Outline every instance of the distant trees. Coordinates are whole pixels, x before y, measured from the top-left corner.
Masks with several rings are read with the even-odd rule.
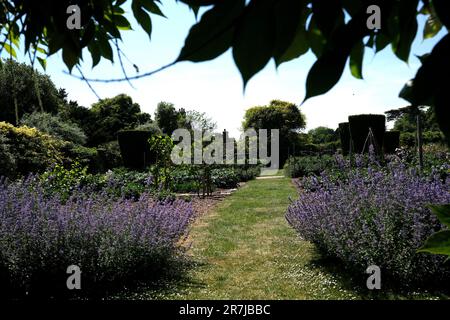
[[[308,131],[308,135],[310,136],[311,140],[312,143],[317,144],[327,143],[335,141],[337,141],[339,137],[338,136],[335,130],[332,129],[327,127],[321,126],[317,127]]]
[[[157,124],[164,134],[171,135],[173,131],[179,128],[185,128],[189,127],[186,116],[186,112],[185,109],[181,108],[177,110],[173,103],[165,102],[160,102],[157,106],[155,113],[155,120]]]
[[[388,111],[386,113],[388,121],[394,121],[394,125],[393,129],[400,132],[400,136],[401,144],[407,146],[414,146],[417,142],[417,116],[420,116],[421,124],[421,128],[423,139],[423,143],[445,143],[445,138],[439,127],[435,112],[434,107],[425,107],[413,108],[410,106],[402,108]]]
[[[250,128],[259,129],[279,129],[280,133],[280,161],[282,165],[288,156],[289,146],[295,143],[298,139],[298,135],[299,131],[305,128],[306,124],[305,116],[300,111],[296,105],[292,103],[278,100],[273,100],[266,106],[258,106],[250,108],[245,112],[244,119],[241,127],[245,130]]]
[[[92,105],[91,110],[95,126],[92,130],[90,138],[90,145],[97,145],[115,140],[117,139],[117,133],[119,130],[132,129],[140,124],[147,122],[151,117],[147,114],[142,114],[139,104],[133,102],[131,97],[124,94],[120,94],[112,98],[103,99]]]
[[[60,116],[47,113],[43,112],[35,112],[31,114],[26,114],[22,119],[20,124],[36,128],[40,131],[48,134],[52,136],[66,141],[70,141],[76,144],[84,145],[87,141],[86,135],[80,127],[76,124],[72,122],[62,120]]]
[[[58,90],[48,76],[37,71],[30,66],[23,63],[18,63],[9,59],[0,63],[0,121],[4,121],[15,124],[18,124],[22,116],[27,113],[32,113],[36,111],[51,113],[57,113],[59,108],[63,102],[59,94]]]

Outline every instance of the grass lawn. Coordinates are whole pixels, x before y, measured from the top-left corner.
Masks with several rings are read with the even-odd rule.
[[[190,237],[192,244],[189,252],[195,264],[189,271],[186,278],[170,284],[159,290],[149,290],[135,294],[130,298],[151,299],[343,299],[380,298],[435,298],[432,296],[419,294],[395,295],[383,292],[383,296],[365,289],[365,277],[357,283],[348,275],[342,274],[333,263],[324,262],[311,243],[301,240],[285,220],[284,214],[289,203],[289,195],[293,200],[297,196],[295,188],[287,177],[249,181],[244,187],[220,203],[213,211],[198,219],[194,225]]]

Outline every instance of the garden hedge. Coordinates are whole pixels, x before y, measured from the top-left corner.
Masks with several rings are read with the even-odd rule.
[[[123,130],[118,132],[118,140],[121,154],[124,166],[128,168],[135,169],[143,169],[148,166],[155,162],[155,156],[153,152],[151,152],[148,140],[152,135],[151,131],[133,130]]]
[[[400,131],[386,131],[384,135],[383,146],[384,151],[386,154],[390,154],[394,153],[397,148],[399,148],[400,144]]]
[[[348,155],[350,148],[350,134],[349,123],[347,122],[343,122],[345,123],[339,123],[339,133],[341,142],[341,146],[343,155]]]
[[[353,143],[353,149],[356,153],[367,152],[370,146],[367,144],[364,151],[364,145],[368,136],[369,132],[369,128],[371,128],[375,138],[376,148],[381,148],[383,144],[383,140],[386,129],[385,128],[386,117],[384,115],[368,114],[364,114],[360,115],[355,115],[349,116],[349,120],[350,138]],[[382,150],[378,149],[378,153]]]

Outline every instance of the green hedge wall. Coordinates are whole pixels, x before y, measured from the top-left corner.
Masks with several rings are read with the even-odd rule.
[[[397,148],[399,148],[400,144],[400,131],[386,131],[384,135],[383,146],[384,151],[386,154],[390,154],[394,153]]]
[[[151,152],[148,140],[152,135],[151,131],[131,130],[124,130],[118,132],[118,140],[121,154],[124,166],[128,168],[135,169],[143,169],[148,166],[154,163],[155,159],[155,155]]]
[[[343,155],[348,155],[350,148],[350,134],[349,123],[347,122],[343,122],[345,123],[339,123],[339,132],[341,144]]]
[[[353,150],[357,153],[361,153],[363,150],[365,142],[369,132],[369,128],[373,128],[372,129],[377,147],[380,148],[383,146],[383,142],[385,131],[386,131],[385,126],[386,118],[384,115],[368,114],[364,114],[362,115],[357,115],[349,116],[349,120],[350,136],[353,142]],[[366,149],[363,151],[368,152],[368,145],[366,145]],[[378,151],[382,151],[379,148]]]

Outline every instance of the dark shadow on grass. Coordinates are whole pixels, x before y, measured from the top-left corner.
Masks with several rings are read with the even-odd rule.
[[[113,300],[153,300],[164,299],[184,292],[191,289],[205,288],[206,284],[199,281],[192,276],[189,271],[207,266],[207,263],[195,260],[190,257],[182,257],[173,265],[173,269],[167,270],[159,279],[148,282],[141,282],[136,284],[132,287],[126,288],[114,294],[109,295],[106,299]]]
[[[344,289],[354,292],[363,299],[377,299],[381,300],[394,299],[428,299],[433,298],[446,299],[450,299],[450,291],[447,281],[446,283],[440,282],[431,284],[426,286],[417,284],[404,285],[396,279],[381,275],[381,290],[371,290],[367,288],[366,283],[369,274],[364,273],[365,269],[361,272],[348,269],[341,260],[336,258],[327,256],[322,254],[316,249],[312,260],[306,265],[313,269],[319,269],[333,277]]]

